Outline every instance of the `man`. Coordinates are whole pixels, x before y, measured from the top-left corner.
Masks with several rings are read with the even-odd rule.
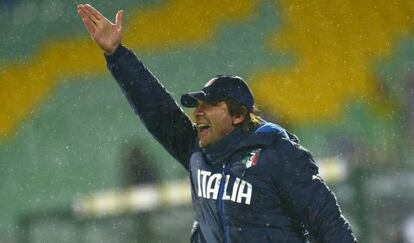
[[[334,196],[318,175],[318,169],[309,153],[298,144],[297,138],[279,126],[262,120],[254,114],[254,98],[248,86],[240,77],[229,75],[216,76],[209,81],[201,91],[188,93],[182,96],[181,105],[194,108],[195,125],[194,125],[166,90],[144,65],[140,62],[133,52],[121,44],[123,12],[118,10],[115,25],[90,5],[80,4],[77,10],[94,41],[104,50],[108,67],[132,106],[143,122],[150,133],[163,145],[165,149],[189,171],[191,183],[194,218],[191,242],[306,242],[309,234],[318,242],[356,242],[350,227],[341,214]]]

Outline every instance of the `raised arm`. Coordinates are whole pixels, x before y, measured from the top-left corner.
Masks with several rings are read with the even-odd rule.
[[[77,7],[79,14],[91,37],[98,45],[107,55],[112,54],[120,44],[122,39],[123,10],[119,10],[116,15],[116,20],[115,24],[110,21],[92,6],[88,4],[79,4]]]
[[[118,11],[115,25],[94,8],[87,4],[80,4],[78,7],[78,12],[81,17],[93,40],[104,50],[108,68],[118,83],[133,109],[137,113],[149,132],[163,145],[165,149],[187,169],[189,157],[196,140],[196,130],[191,121],[173,99],[172,97],[164,87],[136,56],[131,50],[121,45],[122,35],[122,24],[123,14],[122,10]]]

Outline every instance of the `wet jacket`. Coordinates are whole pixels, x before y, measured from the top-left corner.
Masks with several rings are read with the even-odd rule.
[[[228,135],[207,148],[200,148],[198,144],[197,131],[195,126],[162,85],[138,59],[133,52],[121,45],[113,55],[106,56],[108,68],[117,81],[126,97],[149,131],[160,144],[178,161],[188,170],[190,174],[194,219],[191,241],[212,243],[219,242],[282,242],[306,242],[308,232],[318,242],[356,242],[350,226],[341,214],[333,194],[319,176],[317,167],[310,153],[300,146],[296,138],[278,125],[266,122],[252,131],[244,132],[237,128]]]

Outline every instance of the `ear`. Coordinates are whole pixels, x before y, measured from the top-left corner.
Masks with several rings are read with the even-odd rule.
[[[241,115],[234,116],[232,117],[233,121],[233,125],[237,125],[241,123],[245,120],[245,115],[239,114]]]

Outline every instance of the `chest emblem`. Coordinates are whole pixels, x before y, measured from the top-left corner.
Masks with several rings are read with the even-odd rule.
[[[256,165],[259,159],[260,155],[261,148],[251,151],[242,161],[242,163],[245,164],[246,168],[248,168]]]

